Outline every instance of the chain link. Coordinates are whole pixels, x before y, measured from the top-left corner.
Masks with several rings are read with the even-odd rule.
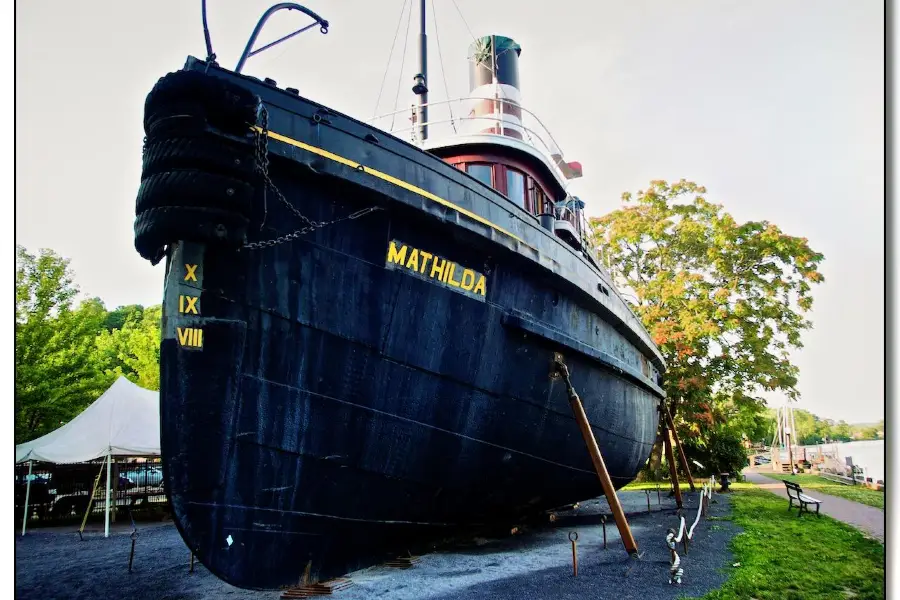
[[[265,106],[261,106],[261,127],[256,131],[255,150],[256,169],[262,177],[265,185],[265,190],[271,189],[279,201],[307,225],[302,228],[272,239],[243,244],[245,249],[252,249],[267,248],[294,240],[306,234],[316,230],[342,221],[355,219],[381,209],[375,206],[360,210],[346,216],[328,221],[321,222],[312,220],[305,216],[292,204],[285,197],[271,179],[268,172],[269,163],[268,154],[268,112]]]

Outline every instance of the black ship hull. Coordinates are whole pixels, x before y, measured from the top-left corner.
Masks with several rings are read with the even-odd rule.
[[[443,537],[472,524],[505,522],[603,493],[560,381],[549,378],[554,352],[564,356],[616,488],[633,479],[648,457],[657,434],[660,358],[643,330],[589,258],[568,247],[517,206],[450,165],[387,134],[271,86],[213,68],[208,73],[260,96],[268,111],[270,175],[292,209],[270,192],[256,194],[247,235],[250,247],[235,248],[183,238],[168,245],[161,352],[161,437],[167,489],[179,530],[200,561],[221,579],[242,587],[269,588],[295,584],[305,572],[319,581],[374,564],[418,541]],[[322,226],[278,244],[253,246],[303,227],[295,211]],[[191,60],[188,69],[205,69],[205,64]]]

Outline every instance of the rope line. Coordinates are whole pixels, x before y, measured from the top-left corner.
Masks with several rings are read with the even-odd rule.
[[[402,84],[403,73],[405,65],[405,61],[409,36],[409,31],[412,13],[412,5],[410,5],[410,10],[408,14],[407,25],[405,35],[402,57],[398,82],[397,92],[395,97],[394,112],[392,116],[390,131],[393,131],[395,121],[397,106],[399,99],[400,92]]]
[[[709,501],[712,497],[712,492],[714,485],[714,480],[711,476],[709,481],[702,486],[700,497],[701,501],[698,506],[697,515],[689,530],[686,531],[686,522],[683,516],[680,517],[680,525],[678,534],[674,541],[677,543],[681,542],[685,533],[686,533],[688,540],[692,540],[695,529],[700,520],[704,502],[704,497]]]
[[[469,26],[466,20],[458,6],[456,0],[452,0],[452,2],[470,35],[472,37],[473,41],[477,42],[477,40]]]
[[[403,0],[403,2],[397,25],[390,49],[389,55],[383,76],[377,99],[373,116],[377,116],[378,107],[380,104],[390,65],[400,28],[402,24],[402,18],[409,0]]]
[[[433,0],[431,0],[432,13],[435,31],[436,40],[443,81],[445,88],[445,96],[449,99],[449,87],[447,83],[446,75],[439,36],[435,5]],[[454,133],[457,133],[451,102],[447,104],[450,115],[450,120]]]

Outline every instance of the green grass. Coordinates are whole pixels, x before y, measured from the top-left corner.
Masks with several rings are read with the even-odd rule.
[[[884,599],[885,558],[883,545],[862,535],[858,530],[824,515],[819,518],[806,515],[799,519],[795,512],[786,512],[784,499],[749,484],[732,484],[732,520],[744,530],[732,539],[731,548],[740,567],[727,566],[729,578],[722,588],[703,596],[703,600],[846,600],[852,598],[856,600]],[[688,569],[685,577],[691,577]]]
[[[884,510],[884,492],[875,490],[859,485],[846,485],[834,482],[815,475],[806,474],[794,475],[788,475],[772,473],[763,473],[768,477],[796,482],[807,492],[814,490],[819,490],[823,493],[843,498],[878,508]]]

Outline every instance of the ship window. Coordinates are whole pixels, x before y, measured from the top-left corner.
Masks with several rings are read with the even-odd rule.
[[[548,202],[547,197],[538,183],[533,179],[529,179],[528,210],[533,214],[539,214],[549,212],[545,206]]]
[[[492,186],[492,165],[484,164],[471,163],[466,165],[467,172],[474,177],[489,186]]]
[[[507,178],[507,197],[519,206],[525,209],[525,179],[522,173],[509,168],[506,169]]]

